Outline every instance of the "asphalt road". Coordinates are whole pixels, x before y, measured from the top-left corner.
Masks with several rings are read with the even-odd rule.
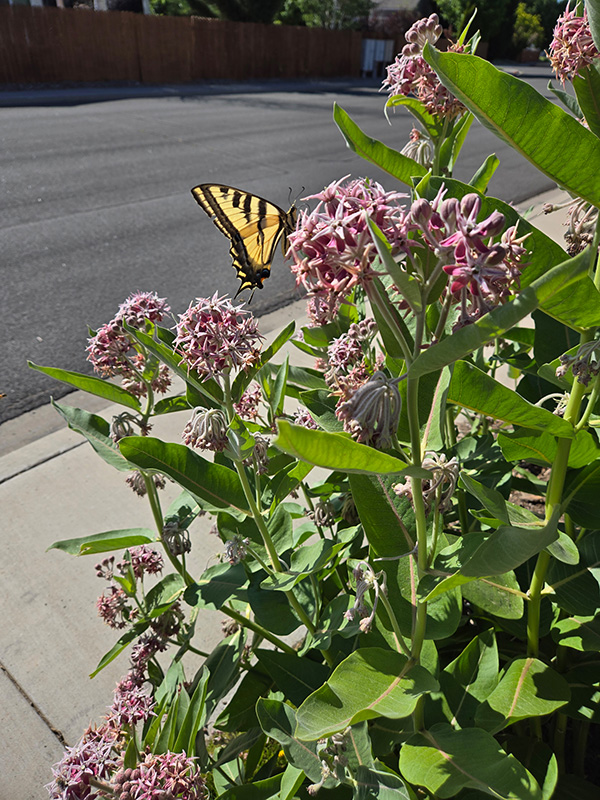
[[[90,373],[85,357],[87,326],[97,327],[112,318],[122,300],[135,290],[155,291],[168,299],[175,314],[184,310],[195,297],[236,292],[238,283],[228,257],[228,244],[193,200],[189,189],[200,182],[223,182],[257,193],[287,208],[290,199],[319,191],[326,184],[347,174],[375,177],[390,189],[394,182],[347,149],[331,117],[335,99],[368,134],[400,149],[407,140],[411,126],[409,114],[395,113],[390,127],[383,116],[384,97],[374,82],[331,81],[132,89],[97,88],[52,91],[0,92],[0,212],[1,252],[0,333],[2,337],[0,423],[70,391],[59,383],[27,368],[25,360]],[[475,122],[454,177],[467,181],[491,151],[498,155],[502,164],[491,182],[490,193],[505,200],[519,202],[553,186],[543,175]],[[298,297],[291,274],[279,257],[263,291],[256,293],[251,306],[256,313],[271,311]],[[529,69],[528,80],[543,92],[549,76],[542,67]]]

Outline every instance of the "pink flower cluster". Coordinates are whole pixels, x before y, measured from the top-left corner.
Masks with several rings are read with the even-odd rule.
[[[390,97],[397,95],[414,95],[425,107],[429,113],[451,121],[465,110],[464,105],[452,95],[448,91],[441,83],[435,72],[423,58],[422,53],[425,43],[435,44],[443,33],[437,14],[433,14],[428,18],[417,21],[405,34],[406,44],[393,63],[387,67],[387,76],[384,80],[382,87],[387,89]],[[464,46],[452,45],[449,49],[455,52],[464,52]]]
[[[569,9],[568,5],[566,10],[558,19],[553,34],[553,39],[549,47],[548,55],[554,72],[563,85],[568,80],[570,81],[584,69],[600,57],[600,54],[593,41],[585,8],[582,17],[578,15],[577,8]]]
[[[235,307],[226,296],[219,298],[216,291],[212,298],[198,298],[195,305],[191,305],[180,317],[176,327],[176,337],[173,343],[175,351],[181,358],[180,363],[185,365],[188,370],[194,370],[204,379],[214,378],[220,380],[223,374],[236,370],[247,370],[259,362],[260,356],[261,335],[256,321],[252,314],[244,309],[244,304]]]
[[[114,694],[113,703],[109,710],[108,719],[111,725],[121,729],[126,726],[131,728],[140,722],[145,722],[150,716],[154,714],[153,709],[156,704],[152,696],[146,691],[133,673],[129,673],[118,683]]]
[[[318,200],[318,206],[311,212],[301,212],[296,231],[290,235],[290,254],[294,260],[291,269],[298,285],[302,285],[319,299],[312,315],[319,318],[319,324],[333,319],[341,301],[355,286],[366,283],[373,273],[372,264],[377,254],[367,222],[371,218],[384,234],[396,255],[407,250],[408,223],[404,207],[398,204],[398,200],[407,196],[397,192],[386,192],[379,183],[365,179],[347,181],[348,176],[331,184],[320,193],[304,198]]]
[[[481,208],[481,198],[474,193],[466,195],[459,201],[455,198],[443,199],[446,191],[444,186],[432,202],[422,198],[415,201],[412,205],[410,213],[424,240],[437,256],[445,262],[443,269],[451,278],[449,290],[461,304],[461,313],[455,327],[461,327],[474,321],[498,305],[507,301],[512,291],[519,287],[520,273],[524,265],[521,260],[527,251],[521,244],[526,237],[516,238],[516,225],[503,232],[500,242],[494,240],[501,232],[505,223],[504,215],[496,210],[484,220],[477,222],[477,217]]]
[[[72,747],[67,747],[62,759],[52,767],[53,778],[52,783],[45,785],[51,800],[93,800],[102,796],[90,784],[90,778],[107,780],[119,766],[119,760],[113,748],[118,737],[118,731],[106,723],[97,728],[89,728],[78,743]]]
[[[186,800],[203,800],[207,795],[205,782],[200,773],[200,769],[193,757],[188,757],[185,752],[174,753],[168,751],[160,754],[147,753],[137,768],[120,771],[114,778],[114,789],[116,800],[155,800],[173,798],[180,798]]]
[[[123,327],[123,322],[135,328],[143,328],[145,321],[160,322],[170,309],[164,298],[159,298],[156,293],[136,292],[120,305],[119,310],[112,320],[99,328],[95,335],[88,340],[87,358],[101,377],[107,378],[121,375],[126,389],[139,397],[147,394],[147,386],[139,378],[145,367],[145,357],[135,349],[133,341]],[[153,391],[165,393],[171,382],[167,366],[162,365],[158,369],[151,383]]]
[[[328,387],[332,393],[339,396],[339,403],[347,400],[360,387],[370,379],[374,371],[376,362],[368,358],[370,343],[376,331],[376,326],[373,319],[368,319],[351,325],[348,332],[334,339],[329,346],[327,352],[327,363],[324,377]]]
[[[159,574],[163,568],[163,560],[161,555],[155,548],[146,545],[129,548],[129,558],[118,563],[117,567],[123,575],[127,573],[130,564],[134,575],[136,579],[141,579],[145,573],[150,574]]]
[[[263,398],[261,387],[258,383],[253,382],[243,394],[239,402],[234,404],[235,411],[242,419],[253,422],[256,422],[259,416],[259,406]]]

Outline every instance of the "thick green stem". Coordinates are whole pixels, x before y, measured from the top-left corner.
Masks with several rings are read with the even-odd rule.
[[[160,540],[162,541],[164,522],[156,487],[152,476],[142,471],[143,476],[151,509]],[[194,580],[177,558],[172,554],[168,546],[164,544],[164,551],[172,565],[182,577],[188,586],[194,583]]]
[[[405,642],[399,627],[398,621],[391,605],[384,591],[381,591],[379,597],[380,602],[384,606],[391,624],[397,644],[398,651],[410,658],[410,651]]]
[[[236,611],[228,606],[222,606],[221,611],[243,626],[262,636],[284,652],[297,656],[297,651],[278,637],[253,620]]]
[[[412,362],[412,355],[403,333],[389,307],[375,286],[368,283],[365,286],[367,295],[372,306],[376,306],[378,310],[384,318],[390,329],[394,335],[403,353],[407,366]]]

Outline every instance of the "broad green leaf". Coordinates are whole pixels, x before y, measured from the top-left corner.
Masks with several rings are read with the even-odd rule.
[[[412,187],[412,178],[425,176],[427,169],[415,161],[385,145],[381,142],[366,135],[341,107],[334,103],[334,120],[346,142],[347,146],[361,157],[377,166],[406,185]]]
[[[333,433],[338,433],[343,431],[343,422],[335,417],[335,404],[329,390],[321,389],[301,392],[300,398],[315,420],[325,431]]]
[[[600,3],[596,0],[585,0],[585,7],[587,11],[592,39],[597,49],[600,50]]]
[[[600,459],[583,468],[568,474],[563,495],[563,507],[575,523],[583,527],[593,529],[598,527],[598,498],[600,491]]]
[[[281,786],[279,796],[279,800],[292,800],[300,788],[306,776],[305,775],[304,771],[296,767],[288,763],[281,779]]]
[[[486,191],[488,185],[500,162],[498,158],[495,154],[490,154],[475,173],[469,182],[472,187],[477,191],[482,193]]]
[[[267,521],[267,528],[273,542],[278,553],[281,554],[294,547],[293,530],[293,520],[291,514],[286,508],[284,504],[279,504]]]
[[[424,130],[432,139],[436,139],[441,135],[443,126],[439,118],[431,115],[420,101],[414,97],[408,97],[404,95],[393,95],[388,98],[385,109],[387,115],[387,108],[404,107],[409,111],[422,126]]]
[[[542,431],[565,438],[574,438],[573,425],[543,408],[532,405],[514,391],[494,379],[468,362],[459,360],[455,364],[448,392],[448,401],[481,414],[516,425]]]
[[[219,795],[219,800],[268,800],[279,796],[280,788],[282,777],[282,772],[268,778],[251,783],[247,783],[233,786]]]
[[[288,598],[283,592],[262,590],[256,583],[252,583],[247,591],[247,598],[254,615],[255,621],[273,633],[279,636],[287,636],[299,628],[301,624],[300,620],[292,610]],[[310,614],[310,610],[305,608],[306,612]]]
[[[579,560],[579,552],[575,543],[566,533],[559,531],[559,538],[545,549],[553,556],[553,558],[561,562],[571,565],[578,564]]]
[[[188,587],[184,594],[184,599],[190,606],[217,610],[221,608],[223,604],[247,585],[247,576],[243,564],[230,565],[226,563],[211,566],[202,574],[198,581]]]
[[[158,616],[168,608],[182,595],[185,588],[185,583],[182,577],[179,573],[171,573],[166,575],[156,584],[150,588],[146,594],[146,603],[149,614],[152,617]]]
[[[392,719],[405,717],[412,713],[420,696],[437,690],[439,684],[428,671],[419,666],[411,666],[406,658],[398,653],[378,648],[364,648],[356,651],[338,665],[326,683],[304,701],[298,710],[296,734],[300,739],[312,741],[343,730],[349,725],[380,716],[384,716]]]
[[[65,420],[69,428],[82,434],[89,442],[96,453],[107,463],[122,472],[128,472],[134,469],[134,465],[127,462],[110,436],[110,426],[108,422],[98,415],[92,414],[84,410],[62,405],[51,399],[52,405]]]
[[[600,136],[600,71],[598,67],[598,63],[594,62],[588,66],[584,67],[578,71],[578,74],[574,76],[572,82],[580,108],[590,129],[597,137]]]
[[[515,735],[516,731],[512,731],[503,735],[503,747],[506,752],[516,757],[520,762],[533,776],[537,781],[542,790],[543,800],[549,800],[553,797],[558,798],[555,794],[559,771],[556,757],[550,746],[539,740],[532,741],[532,738],[526,735]],[[566,707],[561,710],[564,713]]]
[[[300,705],[310,694],[324,684],[329,674],[329,669],[324,664],[305,658],[273,650],[259,649],[254,652],[261,665],[271,677],[280,691],[296,706]]]
[[[246,515],[250,515],[242,486],[238,476],[235,472],[219,464],[209,462],[184,445],[164,442],[152,437],[135,436],[122,439],[119,444],[121,451],[127,460],[144,470],[156,470],[169,476],[193,495],[207,500],[216,507],[227,509],[232,508]]]
[[[440,687],[453,717],[452,724],[458,723],[461,728],[473,727],[476,713],[480,705],[496,687],[498,680],[498,652],[493,629],[488,629],[472,639],[459,656],[444,669],[439,675]]]
[[[128,645],[145,631],[148,627],[148,621],[135,623],[132,628],[122,635],[117,642],[100,660],[95,670],[90,674],[90,678],[95,677],[98,673],[118,656]]]
[[[546,312],[553,315],[552,299],[562,298],[564,292],[579,281],[586,277],[589,265],[589,248],[576,256],[550,269],[543,275],[521,290],[514,299],[505,305],[499,306],[473,323],[456,331],[418,356],[410,367],[410,375],[416,378],[428,372],[439,370],[445,366],[472,353],[510,329],[518,322],[541,305]]]
[[[440,150],[440,167],[447,170],[451,174],[463,145],[474,118],[470,112],[462,116],[457,122],[455,122],[450,133],[442,142]]]
[[[488,732],[475,728],[456,730],[446,723],[440,723],[412,737],[402,746],[400,754],[400,773],[411,783],[423,786],[436,797],[443,798],[452,797],[464,788],[477,789],[485,794],[505,800],[542,800],[542,793],[536,781],[517,759],[506,754],[499,743]]]
[[[269,700],[262,698],[257,701],[256,711],[261,727],[265,734],[276,740],[283,748],[286,757],[289,763],[302,770],[312,782],[317,783],[321,778],[321,760],[317,753],[317,742],[301,742],[295,734],[296,722],[296,714],[291,707],[277,700]],[[334,778],[328,778],[325,786],[335,784]]]
[[[84,555],[101,553],[119,549],[123,549],[153,542],[156,538],[155,534],[149,529],[143,528],[131,528],[104,532],[97,534],[54,542],[47,549],[57,549],[72,555]]]
[[[460,482],[468,492],[479,500],[487,511],[488,511],[496,518],[502,522],[509,523],[510,519],[506,499],[496,490],[488,487],[476,480],[464,471],[460,472]]]
[[[320,540],[312,544],[302,546],[291,555],[290,569],[280,573],[275,573],[261,582],[261,588],[268,590],[289,591],[298,583],[309,575],[319,572],[335,555],[343,547],[343,543],[335,543],[330,540]]]
[[[563,563],[555,561],[551,562],[547,573],[546,582],[553,592],[553,599],[560,609],[572,615],[593,616],[600,607],[600,531],[591,531],[584,536],[577,545],[580,553],[580,559],[578,564]]]
[[[498,442],[507,461],[526,461],[542,465],[550,465],[554,463],[558,447],[555,437],[549,433],[525,428],[521,428],[512,432],[500,432],[498,436]],[[568,467],[576,469],[583,467],[600,457],[600,450],[596,439],[587,431],[579,431],[572,443],[569,453]]]
[[[351,473],[398,473],[407,469],[407,464],[399,459],[368,446],[354,441],[348,435],[307,429],[283,420],[278,420],[278,435],[274,442],[275,446],[281,450],[316,466]]]
[[[182,396],[174,396],[172,397],[166,397],[159,400],[155,403],[153,411],[153,416],[157,416],[191,409],[192,407],[186,397]]]
[[[551,632],[553,638],[557,644],[577,650],[584,651],[600,652],[600,615],[594,616],[577,616],[558,620],[553,626]]]
[[[238,632],[222,640],[210,654],[204,663],[204,667],[209,673],[206,689],[206,711],[205,716],[208,720],[217,704],[227,692],[231,689],[238,679],[240,671],[240,661],[245,643],[245,629],[241,628]]]
[[[289,372],[289,353],[285,359],[282,365],[279,366],[276,375],[275,381],[272,387],[272,391],[268,399],[269,405],[274,418],[282,415],[288,376]]]
[[[600,149],[595,135],[586,130],[569,114],[540,94],[527,83],[495,68],[491,63],[467,54],[441,53],[426,43],[423,53],[424,58],[436,71],[445,87],[468,107],[482,124],[514,148],[557,184],[594,205],[600,206],[600,190],[594,177],[600,170]]]
[[[214,723],[215,727],[220,730],[233,733],[241,731],[247,731],[258,726],[258,721],[255,709],[258,699],[267,694],[273,682],[271,677],[258,672],[256,669],[251,669],[243,678],[235,693]]]
[[[513,619],[517,620],[523,618],[524,604],[524,598],[513,570],[500,575],[492,576],[485,578],[480,578],[470,581],[461,587],[462,596],[472,604],[486,612],[494,615],[503,619]]]
[[[111,402],[120,404],[139,412],[141,407],[139,400],[133,395],[118,385],[96,377],[62,369],[37,365],[30,361],[26,361],[29,367],[70,385],[94,395],[107,399]]]
[[[592,662],[578,665],[564,674],[571,691],[571,700],[561,711],[573,719],[586,720],[596,723],[600,723],[600,672],[597,659]]]
[[[565,678],[536,658],[522,658],[512,662],[496,686],[476,712],[475,725],[491,732],[496,733],[514,722],[531,717],[539,717],[551,713],[565,705],[570,700],[570,691]]]
[[[375,768],[371,768],[361,765],[355,773],[356,785],[354,796],[356,800],[410,800],[414,796],[408,790],[401,778],[383,764],[376,762]]]

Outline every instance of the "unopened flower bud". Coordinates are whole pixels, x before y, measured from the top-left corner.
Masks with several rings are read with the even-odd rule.
[[[220,409],[208,409],[201,407],[196,407],[182,434],[182,439],[188,446],[218,452],[223,451],[227,445],[227,423],[225,415]]]

